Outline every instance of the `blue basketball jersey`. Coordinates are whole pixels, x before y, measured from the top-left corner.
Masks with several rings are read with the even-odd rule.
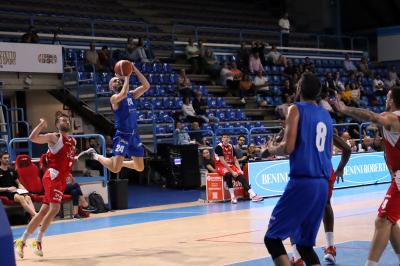
[[[328,179],[331,175],[332,169],[331,159],[332,153],[332,147],[333,129],[332,120],[328,112],[324,109],[314,104],[305,102],[295,103],[299,111],[300,116],[299,120],[296,144],[294,150],[290,156],[290,171],[289,176],[292,178],[324,178]]]
[[[119,101],[119,106],[117,110],[113,110],[114,114],[114,121],[116,130],[127,133],[136,132],[137,130],[137,114],[134,101],[134,97],[130,91],[125,99],[123,99],[120,103]]]

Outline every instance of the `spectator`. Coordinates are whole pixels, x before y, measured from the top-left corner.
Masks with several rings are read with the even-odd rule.
[[[271,51],[268,53],[266,57],[267,61],[275,65],[282,65],[286,67],[287,67],[287,61],[286,57],[281,54],[281,53],[277,51],[276,45],[272,45],[271,47]]]
[[[220,73],[220,77],[221,81],[220,82],[222,86],[230,88],[231,84],[232,80],[233,82],[233,77],[234,75],[229,68],[227,63],[225,62],[224,62],[221,69]]]
[[[377,151],[378,152],[383,151],[383,145],[382,138],[377,134],[374,138],[372,146],[373,150]]]
[[[190,144],[194,142],[191,142],[189,134],[183,129],[183,125],[180,121],[176,121],[175,124],[175,128],[174,135],[175,145],[181,145]]]
[[[111,53],[107,46],[103,46],[101,50],[98,54],[99,66],[99,70],[105,72],[109,72],[113,71],[112,60]]]
[[[284,103],[283,103],[275,108],[275,112],[278,114],[279,118],[280,119],[285,120],[287,116],[289,107],[293,104],[293,97],[288,95],[286,95],[284,96],[285,100]]]
[[[194,45],[192,37],[188,39],[188,44],[185,49],[186,58],[191,65],[191,73],[194,74],[198,74],[202,72],[200,68],[201,67],[200,56],[200,52],[198,48]]]
[[[203,134],[200,130],[201,130],[198,122],[192,122],[191,125],[191,130],[189,133],[190,139],[194,141],[194,142],[200,146],[202,146],[206,145],[206,143],[205,138]]]
[[[185,69],[182,68],[178,76],[177,83],[178,81],[178,87],[177,85],[178,91],[180,96],[184,97],[188,97],[192,96],[192,85],[190,79],[187,77]]]
[[[290,96],[295,94],[294,86],[291,86],[289,79],[284,81],[284,85],[281,89],[282,93],[283,96],[288,95]]]
[[[220,64],[216,58],[213,52],[210,48],[207,48],[205,52],[205,61],[206,63],[205,67],[205,71],[209,74],[211,79],[214,84],[214,86],[221,70],[221,68]]]
[[[192,101],[192,105],[194,109],[196,114],[202,116],[208,118],[209,122],[214,123],[220,122],[219,121],[219,119],[213,116],[209,116],[207,117],[207,111],[208,105],[206,99],[202,98],[202,94],[200,91],[196,91],[194,94],[195,97],[194,98]]]
[[[335,77],[334,83],[336,88],[336,91],[340,93],[340,92],[344,90],[344,85],[341,80],[340,77],[340,72],[336,72]]]
[[[36,211],[28,192],[20,182],[19,183],[17,172],[9,166],[9,153],[4,153],[0,155],[0,196],[5,196],[10,200],[14,202],[19,203],[24,209],[32,217],[36,215]]]
[[[246,102],[245,97],[247,97],[251,94],[253,94],[253,84],[248,74],[244,74],[241,81],[240,80],[239,91],[239,95],[241,103],[246,104]]]
[[[70,175],[67,180],[67,185],[64,191],[64,194],[70,195],[72,196],[73,206],[73,218],[77,219],[84,218],[79,214],[79,210],[81,207],[81,210],[87,212],[92,212],[96,210],[91,206],[89,204],[84,197],[79,184],[75,182],[74,176]]]
[[[303,65],[304,67],[304,71],[315,72],[315,67],[313,63],[310,59],[309,57],[305,57],[305,61]]]
[[[237,201],[234,192],[233,183],[233,179],[239,181],[247,192],[249,193],[251,199],[255,202],[262,201],[264,198],[257,196],[255,192],[251,188],[248,182],[245,178],[241,169],[239,163],[237,159],[236,149],[229,143],[230,138],[228,134],[223,134],[221,141],[215,148],[215,159],[216,171],[222,176],[228,187],[229,192],[231,196],[231,203],[236,205]]]
[[[267,80],[262,71],[258,71],[257,73],[256,71],[256,75],[254,79],[253,83],[256,93],[262,93],[260,94],[265,95],[269,92],[269,88]]]
[[[282,74],[284,77],[292,81],[293,79],[294,74],[298,71],[296,67],[293,65],[292,60],[288,59],[287,60],[287,66],[285,68],[283,73]]]
[[[259,108],[260,107],[267,107],[268,105],[268,101],[267,103],[266,98],[259,95],[258,94],[256,98],[256,102]]]
[[[257,52],[255,53],[250,55],[249,60],[249,70],[251,74],[253,74],[259,71],[264,71],[264,68],[262,64],[259,56],[259,52]]]
[[[232,80],[227,80],[227,84],[230,91],[233,95],[237,95],[239,91],[240,82],[242,78],[242,73],[237,67],[237,66],[236,62],[232,62],[231,68],[230,72],[232,73]]]
[[[351,83],[353,84],[350,84],[352,95],[352,101],[354,105],[354,106],[359,107],[360,103],[361,92],[360,85],[355,83]]]
[[[138,58],[135,58],[137,54],[135,53],[136,45],[132,36],[128,36],[126,50],[126,54],[125,58],[129,60],[134,62]]]
[[[105,141],[106,143],[106,157],[112,157],[113,141],[112,137],[110,135],[106,135]]]
[[[373,82],[373,88],[375,96],[385,96],[387,94],[387,90],[385,88],[384,83],[381,78],[379,74],[376,74],[374,79]]]
[[[359,65],[359,69],[361,73],[363,73],[364,76],[372,77],[373,75],[373,74],[372,70],[369,69],[369,65],[368,60],[366,57],[363,57],[361,60],[360,64]]]
[[[283,15],[283,17],[279,20],[278,24],[280,28],[281,36],[281,45],[285,47],[286,47],[289,45],[289,41],[290,27],[289,16],[287,12]]]
[[[319,105],[327,111],[328,111],[332,118],[333,118],[337,121],[341,120],[342,119],[341,115],[337,112],[335,112],[335,111],[330,103],[330,101],[329,96],[327,91],[322,91],[321,94],[321,100],[319,101]]]
[[[234,146],[236,152],[236,156],[239,163],[242,168],[247,161],[247,157],[246,153],[244,149],[245,141],[246,143],[246,137],[242,134],[238,137],[236,146]]]
[[[249,61],[249,57],[250,53],[248,49],[246,48],[246,44],[245,42],[241,42],[240,47],[237,53],[238,62],[238,66],[241,71],[246,72],[248,71]]]
[[[35,30],[35,28],[32,24],[30,27],[29,25],[28,31],[24,34],[22,35],[21,40],[22,43],[39,43],[39,37]]]
[[[365,136],[362,141],[362,147],[363,151],[369,152],[373,152],[374,150],[372,146],[372,140],[370,136]]]
[[[138,62],[146,63],[150,62],[149,58],[148,57],[148,53],[144,45],[143,39],[144,38],[140,37],[138,38],[138,42],[136,46],[134,51],[136,60],[134,61],[140,61]]]
[[[345,71],[347,71],[349,73],[356,73],[357,71],[357,69],[354,64],[353,61],[351,61],[349,54],[345,54],[345,61],[344,59],[343,64]]]
[[[260,160],[261,158],[260,149],[257,148],[254,143],[250,143],[247,148],[247,160],[248,162],[253,161]]]
[[[93,71],[92,67],[93,65],[96,69],[99,63],[99,56],[97,52],[96,51],[96,47],[95,43],[91,43],[90,46],[90,50],[86,51],[85,58],[85,67],[87,70],[92,72]]]
[[[336,81],[333,77],[331,72],[327,72],[326,75],[325,81],[323,85],[324,86],[326,87],[328,94],[329,97],[333,97],[337,94],[335,93],[340,91],[337,90]]]
[[[184,117],[190,122],[198,122],[199,124],[203,124],[204,122],[208,123],[209,121],[209,120],[206,116],[198,115],[196,113],[190,101],[189,97],[185,96],[183,99],[182,109]]]
[[[258,41],[255,43],[256,47],[255,51],[258,52],[258,53],[260,60],[262,66],[266,65],[265,54],[265,46],[269,44],[266,44],[260,41]],[[253,54],[255,54],[254,52]]]
[[[202,153],[203,165],[206,170],[210,173],[214,173],[216,172],[215,167],[214,161],[211,157],[210,155],[210,151],[207,149],[203,149]]]
[[[388,80],[386,80],[386,87],[389,89],[396,85],[400,85],[400,82],[396,69],[395,65],[391,66],[389,71],[388,74]]]

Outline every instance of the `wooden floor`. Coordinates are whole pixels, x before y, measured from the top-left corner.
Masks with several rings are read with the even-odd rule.
[[[25,249],[25,259],[17,259],[17,265],[23,266],[34,265],[80,265],[84,266],[135,265],[227,265],[251,260],[268,256],[263,240],[272,209],[278,199],[268,199],[261,203],[241,202],[236,206],[229,203],[209,204],[199,202],[158,207],[129,210],[94,216],[88,219],[79,221],[60,221],[53,224],[43,242],[44,258],[34,256],[29,247]],[[373,187],[348,189],[335,192],[333,203],[335,215],[335,243],[361,240],[369,241],[372,237],[375,219],[378,207],[382,200],[388,184]],[[322,226],[317,241],[317,246],[324,246],[325,242]],[[18,237],[25,228],[13,228],[14,237]],[[265,261],[263,265],[271,265]]]

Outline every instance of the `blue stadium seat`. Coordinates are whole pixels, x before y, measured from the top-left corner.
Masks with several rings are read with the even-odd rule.
[[[237,120],[236,116],[236,112],[233,110],[232,109],[228,109],[226,112],[226,117],[227,121],[235,121]]]
[[[274,102],[272,97],[268,96],[266,97],[265,98],[266,102],[267,100],[267,105],[270,106],[274,106]]]
[[[236,109],[236,113],[235,116],[238,121],[241,121],[246,120],[246,116],[245,112],[240,109]]]
[[[175,129],[173,124],[169,124],[165,127],[166,133],[173,133]]]
[[[216,116],[220,121],[224,121],[226,120],[226,116],[225,111],[217,110],[215,116],[216,114]]]
[[[219,108],[225,108],[226,106],[225,99],[222,97],[218,97],[216,100],[216,107]]]
[[[282,103],[282,97],[278,96],[273,98],[274,104],[275,105],[281,105]]]
[[[163,70],[164,72],[169,74],[170,73],[172,72],[172,68],[170,64],[166,63],[164,63],[163,66]]]

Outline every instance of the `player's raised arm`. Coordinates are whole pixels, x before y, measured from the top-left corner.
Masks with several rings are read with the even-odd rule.
[[[267,148],[271,155],[279,155],[281,156],[286,155],[290,155],[293,151],[295,147],[297,138],[298,125],[300,116],[298,108],[293,104],[289,109],[287,117],[285,123],[285,129],[283,138],[281,142],[277,143],[276,144],[275,139],[269,142]]]
[[[117,109],[118,103],[120,102],[127,97],[129,90],[129,81],[130,75],[124,77],[124,83],[121,90],[115,94],[111,96],[110,101],[114,109]],[[114,79],[110,82],[114,82],[116,83],[120,82],[118,78],[112,78]],[[110,86],[114,86],[112,83]]]
[[[138,87],[132,91],[133,97],[136,99],[143,95],[150,87],[150,83],[148,81],[140,71],[132,64],[133,70],[137,76],[139,81],[141,84],[142,85]]]
[[[29,136],[29,140],[35,143],[42,144],[47,144],[47,143],[51,145],[56,143],[57,142],[57,138],[54,134],[50,133],[46,134],[41,134],[39,133],[43,130],[41,129],[47,128],[47,122],[43,119],[41,117],[40,122],[35,128],[34,128]]]
[[[389,127],[398,121],[398,119],[396,115],[392,113],[385,112],[380,114],[376,113],[373,112],[367,109],[358,108],[346,106],[342,101],[341,102],[339,97],[335,104],[339,112],[352,117],[361,121],[368,121],[379,124],[386,127]]]

